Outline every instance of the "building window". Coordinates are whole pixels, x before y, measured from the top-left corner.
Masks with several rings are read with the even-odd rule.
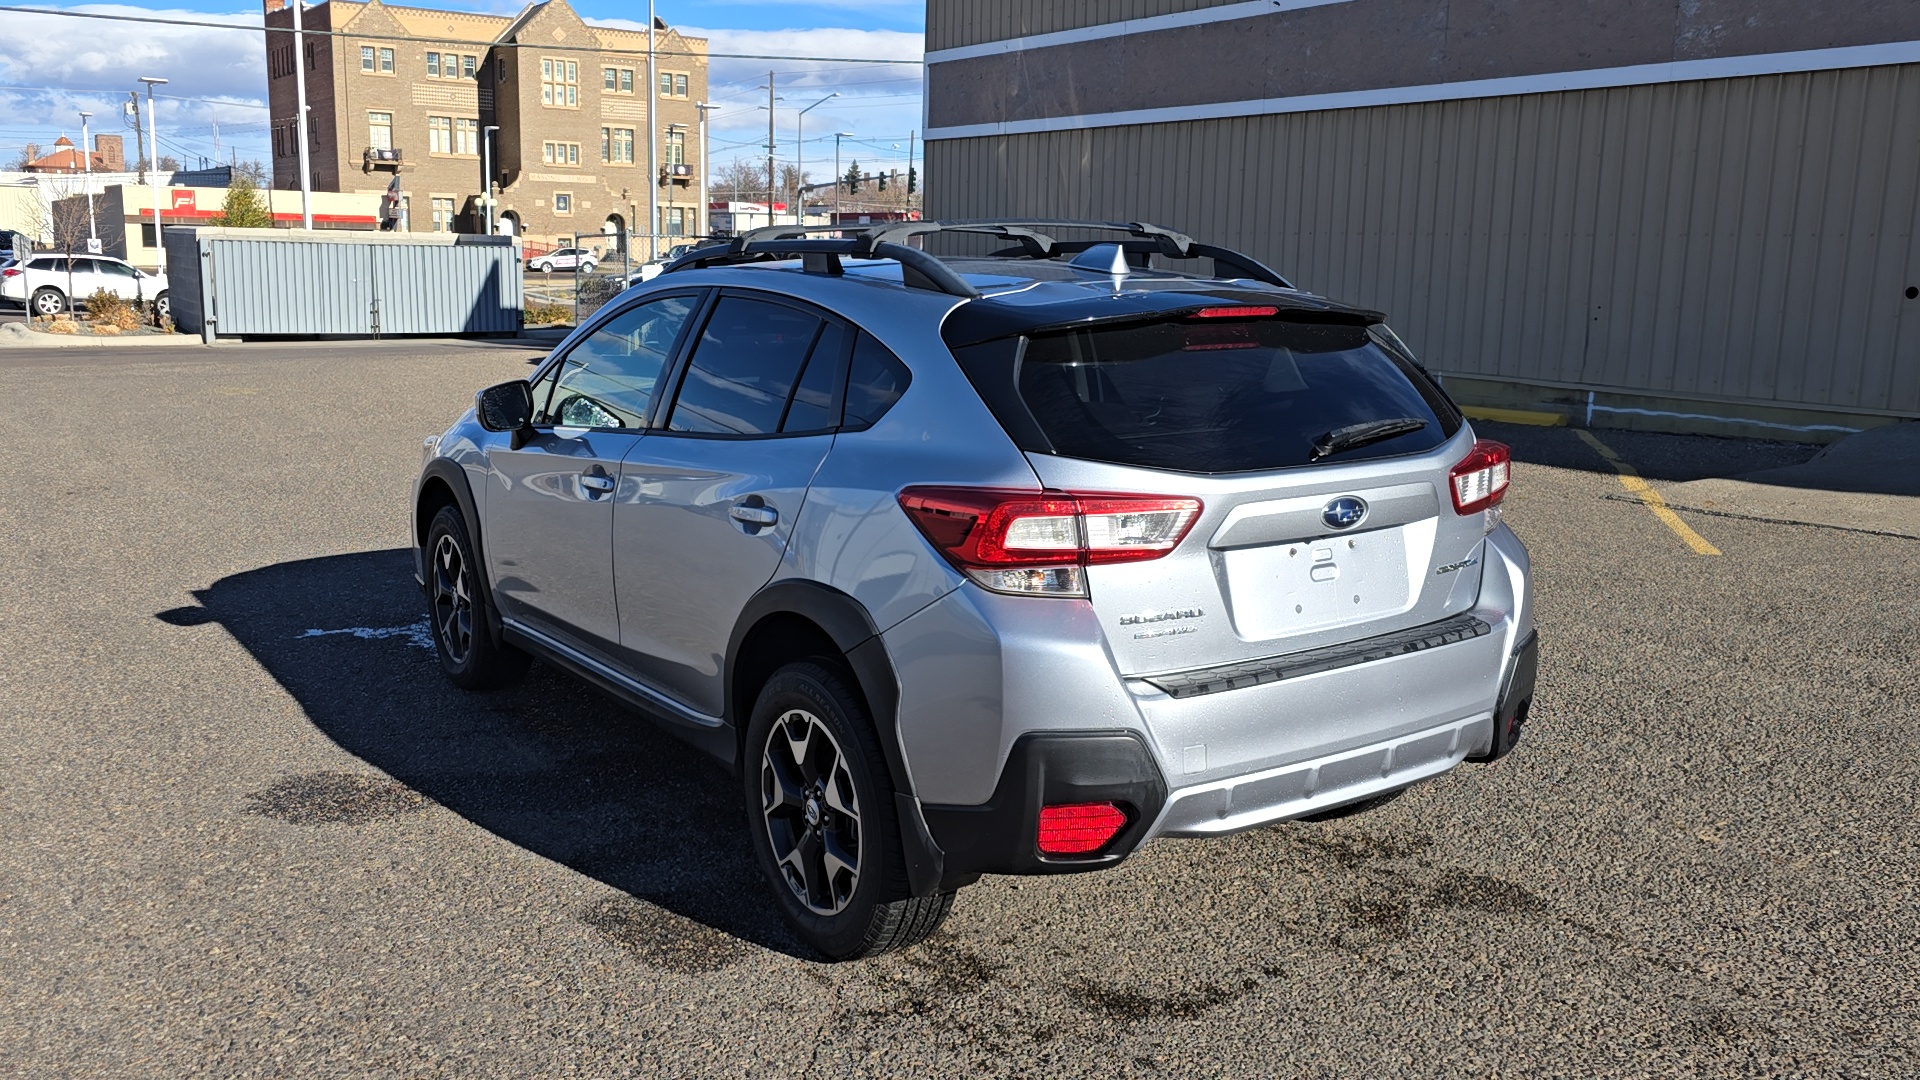
[[[603,88],[605,91],[612,92],[617,90],[618,80],[618,74],[616,69],[611,67],[607,67],[603,69]]]
[[[577,167],[579,163],[579,144],[563,142],[544,142],[542,152],[543,163],[558,166],[570,166]]]
[[[631,94],[634,90],[634,70],[630,68],[605,67],[603,71],[603,89],[609,93]]]
[[[392,74],[394,70],[394,50],[390,48],[379,48],[380,73],[384,74]]]
[[[578,65],[576,61],[546,58],[541,60],[542,72],[541,100],[543,105],[554,107],[578,107],[578,88],[577,83]]]
[[[603,127],[601,131],[602,149],[602,161],[607,163],[622,164],[632,164],[634,160],[635,128],[611,128]]]
[[[554,194],[554,214],[559,215],[570,215],[573,211],[571,194],[563,192]]]
[[[440,74],[440,55],[435,52],[426,52],[426,68],[428,77],[438,78]]]
[[[374,46],[360,46],[360,65],[363,72],[370,73],[376,71],[375,52]]]
[[[454,207],[454,200],[450,198],[431,198],[432,218],[432,231],[438,233],[453,232]]]
[[[686,235],[685,224],[687,209],[682,207],[668,207],[661,210],[663,217],[663,231],[666,235],[678,237]]]
[[[659,96],[666,98],[687,98],[689,94],[689,85],[688,76],[684,73],[659,72]]]
[[[665,142],[664,150],[665,156],[665,165],[680,165],[685,164],[685,146],[684,141],[685,133],[681,131],[667,131],[664,136]]]
[[[507,77],[508,71],[506,57],[504,55],[496,57],[496,69],[495,76],[496,82],[503,82]]]
[[[309,41],[305,46],[306,63],[308,70],[317,70],[317,47],[316,43]]]
[[[392,136],[392,114],[388,112],[368,112],[369,134],[369,146],[374,149],[393,149]]]
[[[435,154],[447,154],[452,152],[452,118],[440,116],[429,116],[429,152]]]
[[[672,75],[666,72],[660,72],[658,77],[659,79],[659,93],[661,97],[671,97],[673,84]]]
[[[674,97],[686,99],[689,95],[689,77],[684,74],[676,74],[674,77]]]
[[[477,119],[465,118],[455,118],[454,123],[453,153],[474,157],[478,155],[479,124]]]
[[[473,55],[461,55],[461,77],[468,79],[474,79],[477,69],[477,57]]]
[[[620,83],[619,92],[629,94],[634,93],[634,73],[633,69],[620,69]]]

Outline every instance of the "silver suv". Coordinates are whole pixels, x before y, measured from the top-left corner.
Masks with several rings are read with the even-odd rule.
[[[758,861],[795,932],[827,957],[863,957],[924,938],[979,875],[1058,873],[1110,868],[1153,837],[1198,837],[1361,809],[1467,761],[1494,760],[1516,744],[1534,692],[1536,653],[1527,553],[1499,516],[1510,473],[1507,447],[1477,439],[1457,408],[1377,315],[1304,293],[1252,259],[1154,226],[1055,222],[906,223],[823,239],[798,228],[762,229],[685,255],[570,334],[531,378],[481,390],[474,409],[427,443],[412,506],[417,562],[443,670],[461,688],[495,688],[521,675],[535,656],[583,677],[734,767]]]

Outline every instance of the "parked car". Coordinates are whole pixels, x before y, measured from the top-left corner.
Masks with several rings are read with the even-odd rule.
[[[557,269],[581,272],[591,272],[599,262],[599,256],[589,249],[577,247],[566,247],[529,259],[529,269],[549,274]]]
[[[166,279],[139,269],[118,258],[94,255],[38,254],[21,263],[0,269],[0,298],[26,307],[35,315],[49,316],[66,312],[101,288],[135,303],[152,303],[158,317],[166,318],[171,314]]]
[[[1509,480],[1509,449],[1483,439],[1378,315],[1303,292],[1251,258],[1151,226],[1079,225],[1117,240],[1061,241],[1047,222],[880,225],[844,239],[810,239],[798,228],[758,230],[627,291],[570,335],[530,377],[487,388],[447,431],[426,439],[412,507],[416,564],[443,673],[473,691],[512,683],[537,656],[630,703],[736,770],[755,857],[796,934],[829,958],[862,957],[925,938],[980,874],[1050,874],[1111,868],[1154,837],[1201,837],[1361,809],[1468,761],[1492,761],[1514,748],[1530,711],[1537,661],[1528,553],[1500,516]],[[1012,247],[993,257],[939,257],[917,247],[958,233]],[[1147,268],[1154,257],[1211,260],[1208,274]]]
[[[630,287],[651,279],[661,273],[667,265],[694,249],[698,243],[682,243],[670,247],[656,259],[642,264],[627,276],[627,285]]]

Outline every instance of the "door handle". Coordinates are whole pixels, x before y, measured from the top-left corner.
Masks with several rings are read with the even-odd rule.
[[[581,486],[586,490],[603,494],[612,492],[615,487],[615,480],[610,476],[595,474],[582,474],[580,481]]]
[[[729,515],[735,520],[744,524],[760,527],[770,527],[778,522],[778,514],[774,508],[766,506],[736,505],[729,508]]]

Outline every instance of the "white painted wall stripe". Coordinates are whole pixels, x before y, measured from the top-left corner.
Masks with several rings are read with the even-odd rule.
[[[933,128],[926,129],[925,140],[930,141],[1329,110],[1630,86],[1876,66],[1920,62],[1920,40],[1871,45],[1683,61],[1579,71],[1288,97],[1256,99]]]
[[[939,50],[925,54],[923,62],[932,63],[962,60],[1148,32],[1240,19],[1348,2],[1353,0],[1256,0],[1188,11]]]

